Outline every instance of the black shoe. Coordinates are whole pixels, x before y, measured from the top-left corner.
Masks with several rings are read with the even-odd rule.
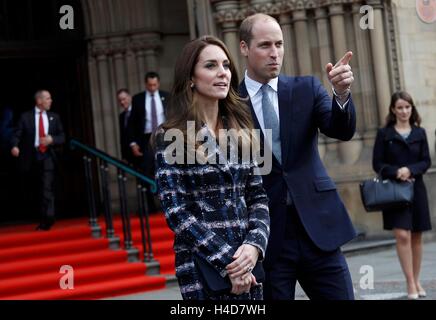
[[[39,231],[46,231],[50,230],[51,226],[46,224],[41,224],[37,226],[36,230]]]

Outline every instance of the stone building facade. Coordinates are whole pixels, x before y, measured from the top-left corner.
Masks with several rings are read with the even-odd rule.
[[[330,174],[335,180],[356,227],[369,238],[376,238],[388,236],[382,229],[381,216],[376,213],[366,214],[361,203],[359,191],[359,181],[374,176],[371,165],[372,149],[377,128],[382,126],[387,113],[390,96],[394,90],[402,89],[410,92],[415,100],[423,120],[422,126],[426,129],[432,157],[435,163],[436,93],[436,23],[425,24],[417,15],[414,1],[406,0],[173,0],[77,0],[80,7],[76,12],[82,16],[87,55],[85,68],[89,79],[88,92],[92,117],[91,129],[96,147],[112,155],[119,156],[118,135],[118,107],[115,100],[115,92],[122,87],[128,87],[133,94],[143,90],[143,76],[146,71],[153,70],[161,74],[163,89],[169,90],[172,84],[173,70],[177,55],[187,41],[200,35],[213,34],[224,40],[236,61],[240,77],[244,70],[244,62],[239,53],[238,29],[241,21],[247,16],[258,11],[275,16],[283,29],[285,44],[285,58],[282,72],[289,75],[314,75],[320,78],[326,87],[330,87],[324,72],[324,66],[329,62],[336,62],[348,50],[352,50],[354,54],[351,64],[355,75],[352,91],[357,111],[357,132],[350,142],[342,142],[319,136],[319,150]],[[426,176],[433,222],[436,229],[436,170],[431,168]],[[361,28],[362,19],[364,23],[373,23],[373,28]],[[370,6],[370,14],[361,11],[363,6]]]
[[[129,0],[118,9],[115,5],[118,1],[110,1],[115,6],[103,8],[97,5],[100,1],[82,1],[88,22],[87,31],[89,35],[89,68],[93,101],[94,125],[97,146],[111,153],[119,152],[112,143],[115,133],[117,110],[111,101],[116,87],[129,86],[133,91],[141,89],[143,70],[152,69],[160,71],[163,75],[163,86],[168,88],[171,84],[171,71],[177,53],[186,40],[205,34],[213,34],[224,40],[237,62],[239,73],[243,75],[244,63],[239,53],[238,26],[246,16],[256,12],[262,12],[275,16],[283,28],[285,44],[285,58],[283,72],[290,75],[316,75],[329,87],[323,68],[327,62],[336,62],[348,49],[354,52],[352,63],[355,79],[352,91],[358,114],[357,132],[352,141],[344,143],[320,136],[319,149],[328,170],[336,182],[356,227],[368,237],[374,238],[388,236],[382,229],[381,216],[375,213],[368,214],[364,210],[360,201],[359,182],[374,175],[371,166],[372,148],[377,128],[382,126],[387,113],[390,96],[394,90],[402,89],[410,92],[415,99],[423,120],[423,127],[427,130],[432,158],[435,154],[436,102],[436,23],[428,24],[421,21],[417,15],[414,1],[398,0],[387,1],[373,0],[364,1],[358,0],[285,0],[224,0],[152,1]],[[426,177],[434,224],[436,222],[436,173],[432,168]],[[361,21],[369,23],[372,18],[374,28],[361,29]],[[371,6],[373,16],[365,16],[369,11],[360,12],[363,5]]]

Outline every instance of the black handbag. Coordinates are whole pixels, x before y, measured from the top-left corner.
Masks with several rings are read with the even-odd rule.
[[[388,210],[395,209],[400,209],[411,205],[414,197],[414,181],[401,181],[389,179],[382,180],[381,175],[382,168],[376,178],[363,181],[360,185],[361,198],[364,206],[367,212]]]
[[[225,294],[230,294],[232,287],[231,281],[228,276],[223,278],[219,273],[212,265],[202,258],[194,254],[194,262],[196,266],[200,276],[203,286],[206,293],[211,296],[215,296]],[[261,262],[258,261],[251,273],[256,277],[256,282],[259,283],[264,282],[265,278],[265,273]]]

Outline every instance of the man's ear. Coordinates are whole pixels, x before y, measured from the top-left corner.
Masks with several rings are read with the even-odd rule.
[[[249,50],[248,46],[246,42],[242,40],[240,43],[240,48],[241,54],[245,57],[249,56],[248,55],[248,50]]]

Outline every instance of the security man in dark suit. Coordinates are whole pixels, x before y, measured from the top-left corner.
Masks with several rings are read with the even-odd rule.
[[[132,98],[130,94],[128,89],[122,88],[117,91],[117,100],[123,111],[119,114],[119,121],[120,137],[121,153],[122,159],[129,164],[133,164],[134,161],[132,151],[129,145],[128,137],[127,133],[132,106]]]
[[[57,159],[55,147],[62,145],[65,141],[65,137],[63,127],[59,116],[55,113],[49,111],[52,104],[52,98],[50,92],[46,90],[38,90],[35,95],[35,99],[36,105],[34,109],[22,114],[19,120],[11,141],[12,147],[12,156],[18,158],[18,166],[27,189],[31,188],[30,192],[36,196],[37,208],[41,217],[41,221],[36,230],[49,230],[55,221],[54,190],[55,169],[57,164]]]
[[[136,166],[141,170],[149,177],[154,179],[154,154],[150,145],[150,136],[155,132],[156,128],[166,120],[166,109],[169,96],[168,92],[159,90],[160,84],[159,74],[155,72],[148,72],[145,76],[145,91],[135,95],[132,100],[132,108],[128,128],[128,139],[135,161]],[[147,190],[147,196],[150,212],[156,211],[157,207],[155,206],[153,194]]]

